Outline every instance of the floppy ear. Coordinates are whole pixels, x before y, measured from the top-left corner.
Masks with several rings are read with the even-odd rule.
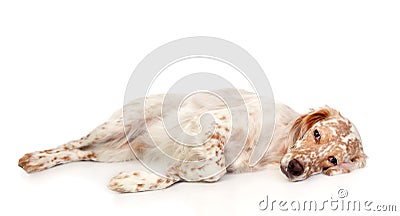
[[[302,138],[306,132],[308,130],[317,122],[327,118],[333,114],[333,110],[329,107],[325,107],[318,110],[313,110],[309,113],[303,115],[296,119],[289,133],[290,139],[294,143],[298,140]]]

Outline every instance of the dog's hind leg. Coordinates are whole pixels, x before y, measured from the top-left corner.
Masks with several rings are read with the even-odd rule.
[[[74,161],[89,160],[95,160],[96,156],[91,152],[82,151],[78,149],[65,150],[49,149],[50,150],[38,151],[34,152],[25,154],[19,161],[18,165],[22,168],[29,173],[41,171],[52,167],[57,165],[66,163]]]
[[[100,125],[87,135],[78,140],[72,141],[52,149],[34,152],[25,154],[19,161],[18,165],[28,173],[40,171],[50,168],[57,165],[75,161],[84,161],[86,160],[108,162],[123,161],[134,159],[134,156],[129,147],[125,135],[122,119],[122,111],[118,111],[106,122]]]

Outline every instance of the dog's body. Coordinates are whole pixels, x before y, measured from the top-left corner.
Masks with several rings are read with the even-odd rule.
[[[183,145],[173,139],[165,129],[165,118],[175,118],[173,114],[175,104],[161,104],[165,95],[154,95],[146,98],[146,107],[142,108],[143,99],[137,99],[124,106],[123,110],[116,111],[106,123],[99,126],[86,136],[53,149],[25,154],[19,161],[19,166],[28,172],[40,171],[61,164],[73,161],[87,160],[107,162],[125,161],[137,158],[143,162],[159,164],[166,168],[162,173],[158,170],[158,175],[148,172],[122,172],[111,180],[108,188],[121,192],[134,192],[161,189],[165,188],[179,181],[198,181],[213,182],[218,180],[227,172],[243,172],[261,169],[270,164],[281,163],[282,172],[292,181],[302,180],[313,174],[324,172],[329,175],[349,172],[354,169],[365,166],[365,155],[362,148],[360,137],[354,126],[336,111],[328,107],[322,108],[304,115],[300,115],[287,106],[279,103],[266,105],[275,108],[275,125],[262,125],[274,131],[272,138],[260,132],[262,115],[270,114],[274,109],[261,110],[259,100],[256,94],[250,92],[240,91],[243,98],[229,98],[232,101],[245,99],[245,106],[236,106],[227,108],[221,100],[208,94],[197,94],[190,97],[180,106],[179,115],[179,123],[173,125],[172,130],[181,128],[185,133],[193,136],[197,135],[196,141],[198,145],[194,146]],[[250,158],[256,143],[270,143],[268,150],[255,166],[250,166]],[[215,121],[210,125],[200,125],[200,117],[206,112],[213,115]],[[243,122],[233,122],[231,118],[232,110],[236,113],[243,113]],[[226,95],[230,95],[229,90],[220,90]],[[169,160],[162,159],[165,155],[175,160]]]

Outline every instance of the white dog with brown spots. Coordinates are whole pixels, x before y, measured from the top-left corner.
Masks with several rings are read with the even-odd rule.
[[[146,110],[146,119],[143,121],[143,98],[134,100],[112,115],[110,119],[79,140],[72,141],[53,149],[29,153],[24,155],[19,161],[19,166],[29,173],[41,171],[60,164],[75,161],[91,161],[112,162],[134,160],[135,158],[146,161],[157,161],[161,152],[177,159],[175,163],[166,164],[168,168],[165,173],[157,173],[140,171],[132,172],[123,172],[111,179],[108,188],[119,192],[134,192],[163,189],[179,181],[194,181],[215,182],[228,172],[245,172],[263,169],[270,164],[280,164],[281,169],[290,181],[296,181],[303,180],[314,174],[322,173],[329,175],[348,173],[355,169],[364,167],[366,163],[366,155],[364,154],[360,136],[354,125],[337,111],[327,106],[302,115],[297,113],[287,106],[279,103],[275,104],[275,130],[268,150],[255,166],[250,166],[250,160],[251,154],[257,142],[268,142],[260,134],[262,112],[271,112],[271,110],[261,111],[256,93],[240,91],[245,101],[247,110],[243,110],[243,118],[248,117],[248,125],[238,122],[239,128],[233,132],[230,111],[218,98],[212,97],[208,94],[197,94],[190,97],[181,105],[179,120],[180,124],[175,126],[184,129],[187,134],[195,134],[202,130],[198,118],[206,111],[214,116],[214,122],[210,127],[214,130],[205,130],[203,136],[206,141],[194,147],[179,144],[166,133],[161,116],[162,103],[164,95],[155,95],[146,97],[146,102],[150,108]],[[231,149],[242,148],[240,155],[236,157]],[[233,163],[226,164],[226,159],[235,157]],[[124,125],[124,119],[135,123]],[[223,90],[228,96],[230,89]],[[226,147],[228,138],[230,147]],[[163,151],[155,151],[156,147]],[[238,142],[245,139],[245,143]]]

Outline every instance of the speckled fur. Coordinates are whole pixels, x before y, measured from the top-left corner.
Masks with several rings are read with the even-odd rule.
[[[337,111],[327,106],[317,110],[313,110],[309,113],[301,116],[294,122],[290,132],[292,143],[289,147],[286,153],[281,160],[281,168],[283,172],[287,171],[289,162],[294,159],[298,160],[304,168],[304,172],[298,176],[294,176],[287,173],[289,180],[293,181],[297,181],[305,179],[314,174],[323,173],[329,176],[344,173],[348,173],[355,169],[365,167],[367,157],[364,153],[360,135],[354,125]],[[321,135],[321,139],[317,142],[312,134],[317,129]],[[331,155],[337,159],[337,165],[332,164],[328,159]]]
[[[179,163],[167,164],[169,169],[161,176],[148,172],[139,171],[135,172],[123,172],[111,179],[108,188],[120,192],[138,192],[142,191],[164,189],[179,181],[196,181],[213,182],[218,181],[226,172],[245,172],[263,169],[267,165],[280,163],[281,169],[286,170],[288,162],[294,158],[302,162],[305,172],[299,176],[288,176],[289,180],[294,181],[305,179],[311,175],[323,172],[328,175],[347,173],[354,169],[364,167],[366,157],[363,151],[360,137],[353,124],[334,109],[326,107],[300,115],[287,106],[279,103],[267,105],[267,107],[275,106],[275,125],[266,126],[275,129],[272,138],[263,136],[260,131],[262,113],[259,104],[257,96],[253,93],[241,91],[246,104],[247,110],[236,110],[244,115],[248,114],[248,125],[241,122],[234,123],[242,126],[233,134],[230,112],[220,100],[207,94],[197,94],[187,100],[180,108],[180,125],[186,133],[191,134],[201,132],[199,118],[203,113],[208,112],[214,116],[214,123],[208,126],[216,130],[205,130],[204,137],[207,141],[196,147],[183,146],[175,142],[166,133],[160,120],[161,112],[161,102],[164,95],[154,95],[146,98],[150,108],[146,110],[146,117],[145,121],[139,121],[144,109],[140,106],[142,99],[137,99],[124,106],[123,110],[118,111],[105,123],[96,128],[86,136],[53,149],[25,154],[19,161],[19,166],[29,173],[44,170],[57,165],[69,162],[85,160],[109,162],[134,160],[135,157],[147,160],[156,160],[159,156],[159,152],[153,149],[159,148],[172,157],[180,159]],[[250,166],[250,157],[257,141],[258,136],[261,142],[271,142],[268,150],[255,166]],[[316,128],[320,129],[322,138],[317,144],[311,137],[311,133]],[[335,167],[327,162],[327,157],[334,155],[338,158],[338,163]],[[243,149],[231,164],[226,164],[227,159],[231,160],[235,157],[233,149]],[[124,118],[133,124],[123,126]],[[229,95],[229,89],[221,90],[225,95]],[[191,163],[200,159],[203,163]],[[272,112],[271,108],[262,112]],[[234,107],[230,109],[241,109]]]

